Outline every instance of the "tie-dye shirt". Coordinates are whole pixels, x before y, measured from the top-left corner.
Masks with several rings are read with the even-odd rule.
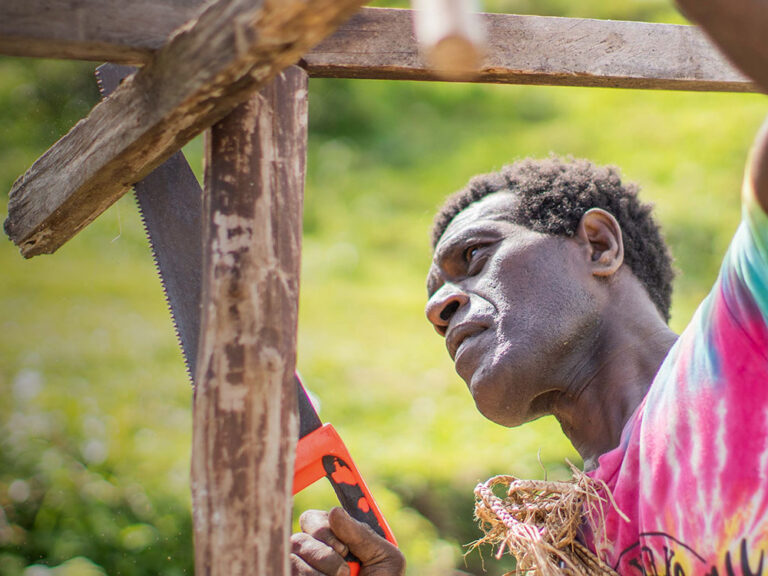
[[[665,359],[646,396],[624,429],[619,447],[599,457],[599,467],[590,475],[606,482],[629,521],[606,509],[604,558],[622,575],[675,576],[689,575],[736,576],[768,575],[768,381],[768,218],[747,185],[743,195],[743,219],[724,260],[715,285]]]

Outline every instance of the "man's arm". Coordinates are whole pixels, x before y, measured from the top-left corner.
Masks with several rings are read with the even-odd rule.
[[[768,120],[766,120],[756,138],[754,143],[745,178],[749,179],[755,192],[756,198],[765,213],[768,214]]]
[[[702,27],[734,65],[758,84],[764,93],[768,93],[768,0],[677,0],[678,6],[685,15]],[[765,212],[768,213],[768,122],[766,122],[756,138],[746,174],[755,192],[756,197]]]

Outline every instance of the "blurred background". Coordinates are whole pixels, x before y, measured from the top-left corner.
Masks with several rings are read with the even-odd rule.
[[[681,331],[712,283],[739,216],[739,187],[750,141],[768,110],[764,96],[371,81],[315,80],[310,81],[310,142],[306,197],[298,365],[306,384],[321,401],[321,418],[335,424],[368,481],[409,560],[409,575],[483,574],[483,559],[476,551],[464,558],[465,547],[479,536],[472,519],[474,484],[500,472],[531,478],[566,478],[565,458],[581,463],[554,420],[547,418],[511,431],[486,422],[476,411],[464,384],[455,374],[442,342],[424,318],[424,278],[430,259],[428,233],[433,213],[447,194],[463,186],[469,177],[529,155],[568,154],[620,166],[626,178],[641,183],[645,200],[654,202],[678,266],[671,324]],[[0,238],[0,576],[181,575],[193,572],[188,472],[191,429],[191,391],[133,199],[129,194],[56,254],[25,261],[6,237]],[[0,58],[0,215],[6,217],[7,192],[16,178],[99,100],[91,64]],[[485,3],[488,11],[683,23],[667,0],[582,0],[499,0]],[[334,504],[331,490],[320,485],[296,498],[296,510]],[[486,573],[500,575],[512,566],[484,551]],[[203,172],[199,138],[184,149],[199,176]]]

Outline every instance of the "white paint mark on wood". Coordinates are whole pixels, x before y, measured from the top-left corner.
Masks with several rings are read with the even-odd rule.
[[[195,530],[196,572],[213,576],[262,574],[289,576],[293,460],[298,429],[294,376],[300,258],[301,212],[306,146],[306,99],[306,73],[294,67],[262,92],[264,97],[254,97],[215,127],[206,141],[206,206],[208,211],[202,336],[194,406],[193,495]],[[262,154],[270,158],[291,158],[291,162],[263,162]]]

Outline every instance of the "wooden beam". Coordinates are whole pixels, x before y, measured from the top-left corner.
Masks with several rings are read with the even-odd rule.
[[[195,573],[216,576],[258,575],[289,576],[293,470],[298,429],[295,372],[303,193],[307,134],[307,77],[304,71],[295,67],[283,71],[272,84],[213,127],[207,140],[204,211],[206,219],[201,343],[197,369],[193,419],[192,484],[195,540]]]
[[[195,16],[205,4],[204,0],[5,0],[0,5],[0,53],[7,55],[117,62],[134,65],[146,64],[151,58],[152,53],[163,46],[172,32]]]
[[[758,91],[755,85],[730,65],[697,27],[679,25],[553,17],[483,14],[483,22],[486,32],[485,60],[473,81],[487,83],[614,87],[677,90],[749,92]],[[312,77],[414,80],[439,80],[419,55],[418,46],[413,34],[412,11],[369,8],[359,12],[304,57],[304,65]]]
[[[677,25],[498,14],[483,14],[481,22],[487,33],[486,58],[474,82],[748,92],[757,88],[729,64],[697,27]],[[147,62],[154,50],[163,45],[171,32],[183,23],[203,0],[159,0],[140,3],[105,0],[21,0],[0,3],[0,54],[107,60],[119,63],[140,64]],[[409,80],[438,80],[420,55],[413,33],[413,13],[408,10],[364,8],[306,56],[305,65],[311,77],[362,78]]]
[[[218,0],[170,40],[144,68],[128,79],[107,99],[103,101],[50,149],[15,183],[10,193],[5,230],[26,257],[52,252],[73,236],[193,137],[220,119],[283,68],[293,63],[355,10],[362,0],[283,0],[279,2],[259,0]]]

